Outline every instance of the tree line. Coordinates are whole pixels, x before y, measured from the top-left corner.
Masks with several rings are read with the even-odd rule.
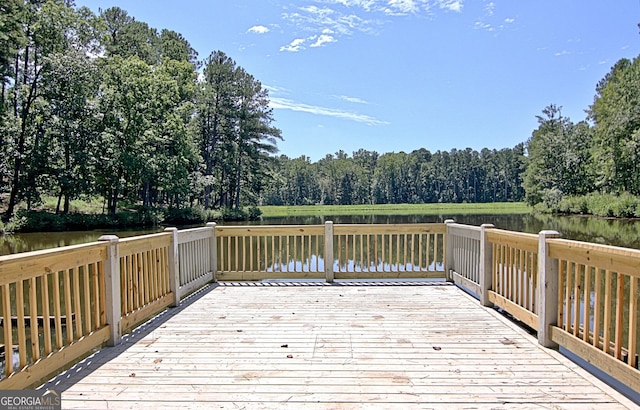
[[[423,148],[409,153],[400,152],[380,154],[362,149],[352,153],[351,157],[343,151],[328,155],[313,164],[308,157],[291,158],[280,156],[277,177],[264,194],[264,202],[271,205],[298,205],[321,204],[341,205],[356,204],[492,202],[522,201],[524,197],[522,182],[522,173],[525,167],[524,144],[519,144],[511,149],[492,150],[485,148],[479,152],[471,149],[431,152]]]
[[[215,51],[202,60],[181,33],[152,28],[115,6],[95,13],[85,7],[77,8],[72,0],[4,0],[0,6],[0,203],[8,219],[22,203],[29,209],[40,205],[44,196],[57,197],[56,213],[68,213],[73,199],[104,197],[104,212],[112,215],[122,206],[216,209],[235,209],[255,205],[349,204],[523,201],[552,210],[568,198],[597,194],[640,196],[640,60],[621,59],[596,86],[596,94],[586,119],[577,123],[562,115],[561,107],[552,104],[543,109],[530,139],[512,148],[431,152],[425,148],[409,152],[379,153],[362,149],[350,154],[340,151],[313,162],[306,156],[292,158],[277,154],[281,131],[276,128],[267,90],[261,83],[222,51]]]

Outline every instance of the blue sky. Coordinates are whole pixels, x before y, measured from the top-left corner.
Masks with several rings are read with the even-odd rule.
[[[550,103],[564,107],[562,113],[577,122],[586,118],[584,111],[593,101],[596,85],[620,58],[634,58],[640,54],[640,0],[561,0],[206,0],[76,0],[76,5],[98,10],[118,5],[136,19],[158,29],[166,28],[182,33],[203,59],[216,50],[222,50],[269,89],[277,127],[282,130],[284,141],[278,143],[281,153],[293,158],[306,155],[314,161],[343,149],[349,155],[360,148],[385,153],[425,148],[431,151],[471,148],[507,148],[526,141],[537,126],[536,116]]]

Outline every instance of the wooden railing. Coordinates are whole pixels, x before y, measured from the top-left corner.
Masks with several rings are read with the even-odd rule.
[[[175,254],[174,259],[179,265],[175,268],[179,274],[179,299],[180,299],[200,288],[204,285],[215,280],[216,268],[217,261],[216,258],[215,229],[216,223],[209,223],[206,227],[182,230],[179,231],[175,228],[169,228],[165,231],[171,231],[175,236],[173,243],[177,245],[177,249],[173,250]]]
[[[444,278],[444,241],[445,227],[441,224],[421,224],[357,225],[346,224],[333,226],[333,273],[335,279],[390,278]]]
[[[74,361],[108,340],[110,328],[104,315],[106,299],[104,276],[104,264],[106,257],[106,246],[100,242],[62,248],[0,257],[0,301],[2,325],[2,341],[4,357],[0,389],[18,389],[27,387],[45,378],[69,362]]]
[[[640,330],[638,323],[640,308],[639,284],[640,280],[640,251],[609,246],[558,239],[549,239],[548,244],[550,257],[557,260],[558,294],[557,320],[550,330],[550,336],[553,341],[575,352],[596,366],[604,369],[626,384],[635,386],[635,390],[640,390],[640,372],[638,372],[638,341],[640,337]]]
[[[421,278],[447,278],[476,295],[484,306],[497,306],[537,331],[539,342],[546,347],[565,347],[636,390],[640,390],[640,373],[638,369],[640,251],[558,239],[559,234],[545,231],[535,235],[499,230],[490,225],[478,227],[456,224],[451,221],[445,224],[363,225],[271,226],[209,226],[179,231],[172,227],[162,233],[125,239],[107,235],[95,243],[0,257],[0,343],[5,354],[0,389],[26,388],[102,346],[117,344],[123,333],[168,307],[178,305],[185,296],[213,280],[322,279],[330,282],[342,279]]]
[[[635,390],[640,392],[640,372],[638,368],[638,352],[640,304],[640,251],[561,239],[556,231],[544,231],[537,235],[519,233],[494,229],[490,226],[476,227],[449,223],[447,232],[448,254],[454,260],[447,262],[453,281],[476,295],[485,306],[496,305],[537,332],[540,344],[547,347],[563,347]]]
[[[447,237],[447,253],[446,257],[447,265],[447,277],[452,281],[470,291],[477,296],[482,295],[481,286],[481,277],[482,273],[481,266],[482,254],[481,256],[482,231],[480,227],[456,224],[451,221],[447,226],[446,239]]]
[[[146,235],[143,240],[138,237],[128,238],[119,240],[118,249],[120,280],[120,310],[122,331],[126,332],[156,313],[171,305],[175,300],[174,290],[170,286],[169,255],[172,244],[172,236],[169,232],[151,235]]]
[[[216,227],[217,249],[217,280],[259,280],[272,278],[293,279],[316,279],[325,277],[325,228],[320,225],[315,226],[230,226]]]
[[[330,282],[336,279],[381,278],[444,278],[444,241],[445,227],[441,224],[369,225],[344,224],[336,226],[329,222],[324,225],[306,226],[238,226],[216,227],[217,249],[218,255],[217,276],[219,280],[258,280],[271,278],[290,279],[325,279]]]
[[[536,330],[538,325],[538,306],[536,302],[537,282],[538,235],[522,233],[493,229],[489,229],[487,233],[487,241],[492,247],[493,262],[492,267],[492,288],[488,293],[488,298],[490,302],[507,311],[519,320]]]

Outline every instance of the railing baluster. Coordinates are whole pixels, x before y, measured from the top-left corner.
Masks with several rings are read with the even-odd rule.
[[[40,276],[41,285],[43,316],[47,320],[44,320],[43,327],[44,351],[44,355],[47,356],[52,352],[51,331],[50,317],[49,296],[49,280],[50,274],[46,273]]]
[[[638,277],[630,277],[630,289],[629,314],[628,335],[629,342],[628,351],[628,363],[631,367],[638,368],[637,350],[638,340],[633,334],[634,330],[638,329],[638,316],[640,308],[639,281]]]
[[[38,332],[39,327],[37,303],[37,277],[33,277],[28,280],[29,290],[29,311],[30,317],[31,349],[32,359],[34,362],[40,359],[40,350]],[[43,315],[43,322],[49,318]],[[6,352],[5,354],[5,361],[6,359]]]
[[[590,323],[591,313],[590,309],[591,291],[591,281],[590,266],[586,265],[584,267],[584,274],[583,307],[584,314],[583,317],[583,342],[589,343],[590,339],[589,339],[591,330],[590,327]],[[594,336],[595,339],[595,333]]]
[[[90,290],[90,275],[89,270],[91,265],[87,264],[83,266],[83,277],[84,313],[84,321],[85,327],[84,334],[89,334],[92,330],[92,326],[91,319],[92,321],[91,303],[90,301],[92,300]]]
[[[64,288],[63,287],[65,304],[66,325],[67,339],[67,343],[72,343],[74,339],[73,325],[72,318],[72,309],[71,286],[70,273],[75,269],[73,268],[69,269],[65,269],[62,276]]]
[[[10,284],[5,284],[2,286],[3,314],[4,345],[5,351],[5,376],[10,376],[13,371],[13,337],[12,318],[11,299]]]
[[[615,357],[618,359],[622,359],[622,348],[623,326],[624,302],[625,297],[624,276],[620,272],[616,272],[616,281],[617,285],[616,298],[616,306],[615,329]]]
[[[53,292],[54,290],[53,301],[55,322],[56,344],[56,348],[58,349],[62,348],[63,344],[63,340],[61,320],[61,309],[62,301],[60,295],[60,279],[59,272],[55,271],[53,274]]]
[[[76,339],[78,339],[83,335],[83,331],[82,314],[80,296],[80,285],[79,281],[80,275],[80,267],[76,267],[78,268],[73,269],[72,281],[73,293],[73,308],[75,316],[73,322],[75,326]],[[70,321],[72,317],[68,313],[67,318],[67,326],[70,326]]]
[[[18,343],[19,363],[19,367],[22,368],[26,365],[27,361],[26,350],[25,323],[24,300],[24,289],[23,280],[18,280],[16,283],[16,297],[17,321]]]
[[[612,273],[608,268],[605,272],[605,290],[604,313],[604,324],[603,349],[606,353],[610,353],[611,334],[612,318],[613,286]]]

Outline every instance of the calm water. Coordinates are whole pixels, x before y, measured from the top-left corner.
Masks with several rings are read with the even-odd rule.
[[[640,249],[640,220],[621,220],[580,217],[560,217],[545,215],[514,214],[510,215],[448,215],[444,216],[424,215],[413,215],[391,216],[386,215],[290,217],[276,218],[267,218],[250,224],[322,224],[326,221],[330,220],[337,224],[358,223],[374,224],[443,222],[447,219],[453,219],[459,223],[474,225],[490,223],[501,229],[532,233],[537,233],[542,230],[555,230],[561,233],[564,238]],[[19,234],[0,236],[0,255],[85,243],[97,240],[101,235],[110,234],[126,237],[161,231],[162,227],[154,230],[56,232]]]

